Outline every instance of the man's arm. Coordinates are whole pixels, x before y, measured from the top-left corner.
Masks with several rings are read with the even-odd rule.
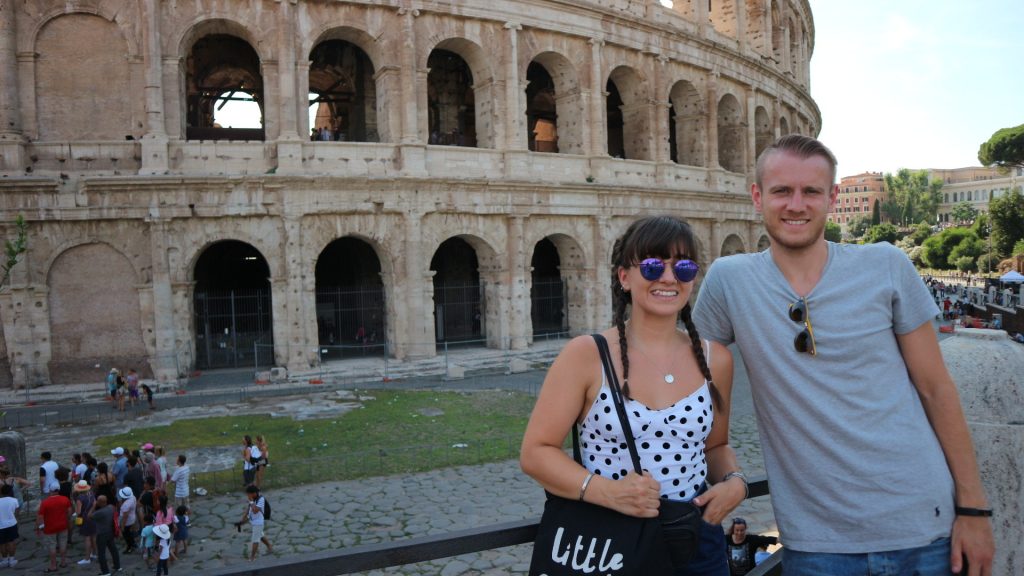
[[[941,353],[932,324],[929,320],[911,332],[897,336],[903,358],[932,428],[941,446],[955,485],[955,505],[964,507],[987,508],[988,504],[981,482],[973,445],[956,387],[941,359]],[[991,524],[987,518],[958,516],[954,520],[952,536],[952,571],[960,572],[965,555],[968,561],[970,576],[990,573],[994,552],[994,540]]]

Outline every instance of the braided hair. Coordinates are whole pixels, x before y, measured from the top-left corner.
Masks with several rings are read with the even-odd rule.
[[[623,394],[629,398],[629,370],[628,347],[625,329],[627,310],[632,303],[631,293],[623,289],[618,277],[618,269],[636,266],[641,259],[649,257],[670,258],[675,256],[676,248],[683,245],[691,259],[696,259],[696,245],[692,230],[688,224],[677,218],[666,216],[653,216],[639,219],[632,223],[623,235],[614,242],[611,257],[611,284],[613,311],[613,321],[618,333],[620,353],[623,370]],[[714,383],[698,332],[691,318],[691,307],[689,303],[679,312],[679,320],[684,324],[691,341],[691,346],[702,374],[707,382],[715,404],[721,405],[722,399]]]

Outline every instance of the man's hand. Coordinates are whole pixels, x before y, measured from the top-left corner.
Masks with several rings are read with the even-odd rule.
[[[957,516],[953,525],[951,543],[951,568],[953,573],[961,573],[964,566],[964,557],[967,561],[967,569],[966,576],[990,576],[992,572],[992,566],[995,546],[991,523],[986,517]]]

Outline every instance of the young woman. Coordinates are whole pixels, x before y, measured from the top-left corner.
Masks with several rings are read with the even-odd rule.
[[[243,440],[243,451],[242,455],[243,465],[243,485],[246,487],[254,483],[256,471],[256,466],[254,462],[253,453],[255,448],[250,435],[244,435]]]
[[[729,405],[733,366],[730,352],[718,344],[701,340],[690,319],[690,302],[697,270],[695,241],[688,224],[672,217],[649,217],[634,222],[614,244],[612,255],[612,285],[615,325],[601,332],[608,341],[644,473],[634,473],[628,451],[619,449],[612,437],[622,432],[614,413],[614,407],[595,342],[591,336],[578,337],[569,342],[549,370],[524,435],[521,453],[521,467],[549,492],[565,498],[580,499],[636,517],[657,517],[660,497],[693,502],[704,509],[698,554],[680,574],[728,576],[722,519],[746,497],[746,479],[739,473],[734,451],[728,444]],[[562,446],[574,423],[578,425],[584,468],[565,453]]]
[[[260,451],[256,461],[255,484],[257,487],[261,487],[265,470],[268,464],[268,448],[266,440],[263,435],[257,435],[255,439],[255,447]],[[255,451],[251,455],[256,456]]]

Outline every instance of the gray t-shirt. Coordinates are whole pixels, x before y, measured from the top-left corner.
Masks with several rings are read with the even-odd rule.
[[[950,534],[953,518],[953,483],[946,461],[904,364],[895,335],[910,333],[939,312],[906,255],[887,243],[861,246],[828,243],[828,259],[821,278],[806,299],[818,355],[797,352],[792,342],[804,325],[790,320],[787,309],[798,297],[772,259],[770,251],[720,258],[713,263],[700,289],[693,316],[701,335],[726,345],[736,341],[747,368],[777,523],[785,546],[808,552],[859,553],[918,547]]]

